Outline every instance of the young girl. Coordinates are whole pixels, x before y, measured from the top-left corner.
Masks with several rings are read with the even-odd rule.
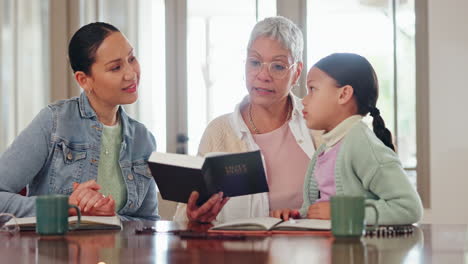
[[[420,220],[422,213],[422,205],[419,197],[409,181],[395,152],[390,131],[386,128],[376,104],[378,96],[378,81],[373,68],[367,60],[359,55],[347,53],[336,53],[323,58],[310,69],[307,78],[308,95],[303,99],[303,114],[309,129],[324,130],[323,138],[325,143],[316,151],[309,166],[304,183],[304,202],[299,210],[284,209],[271,212],[273,217],[281,217],[286,220],[290,217],[302,217],[324,219],[330,219],[330,196],[338,195],[366,196],[366,202],[376,205],[379,215],[379,224],[410,224]],[[361,119],[368,113],[373,117],[373,133]],[[366,212],[366,222],[371,225],[375,220],[375,211],[370,207]]]

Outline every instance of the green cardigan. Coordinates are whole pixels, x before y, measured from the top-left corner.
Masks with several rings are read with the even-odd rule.
[[[404,171],[396,153],[381,142],[365,123],[359,121],[350,129],[343,139],[336,159],[335,172],[336,195],[343,195],[362,196],[366,197],[366,203],[374,204],[379,212],[379,224],[407,224],[414,223],[420,220],[423,210],[421,200]],[[318,190],[314,172],[317,156],[325,150],[324,143],[315,153],[309,165],[304,182],[304,201],[300,211],[302,217],[306,217],[308,208],[312,204],[318,199]],[[366,207],[366,224],[371,224],[375,222],[375,212],[373,208]]]

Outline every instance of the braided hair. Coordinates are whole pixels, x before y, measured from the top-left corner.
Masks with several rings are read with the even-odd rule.
[[[371,64],[363,57],[359,55],[351,53],[334,53],[318,61],[314,66],[324,72],[336,81],[339,87],[349,85],[353,87],[354,95],[358,110],[358,114],[364,116],[369,113],[373,118],[373,130],[376,135],[385,145],[395,151],[391,133],[386,127],[383,119],[380,114],[379,110],[376,106],[379,90],[377,76]]]

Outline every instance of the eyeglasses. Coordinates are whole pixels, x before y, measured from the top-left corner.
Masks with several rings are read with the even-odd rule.
[[[254,57],[249,57],[246,61],[246,70],[248,74],[256,75],[260,73],[263,69],[263,65],[267,65],[268,67],[268,71],[271,77],[275,79],[282,79],[286,76],[289,71],[296,63],[294,63],[290,65],[286,63],[279,61],[273,61],[268,63],[266,62],[262,62],[258,59]]]

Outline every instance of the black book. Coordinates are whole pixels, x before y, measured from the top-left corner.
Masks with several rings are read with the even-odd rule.
[[[187,203],[189,197],[192,191],[196,190],[201,194],[196,204],[200,205],[207,201],[214,194],[221,191],[228,197],[232,197],[265,192],[269,192],[260,151],[254,151],[248,152],[211,156],[204,158],[178,154],[156,152],[152,154],[148,162],[151,171],[163,199],[178,202]]]

